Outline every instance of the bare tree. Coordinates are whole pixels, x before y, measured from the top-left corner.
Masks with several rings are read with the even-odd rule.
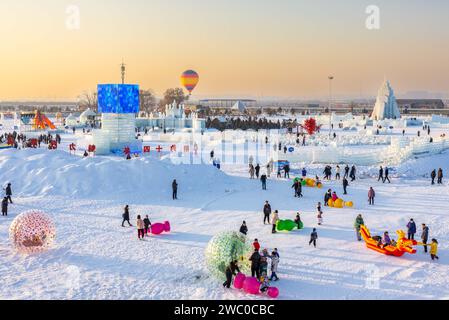
[[[189,99],[189,96],[184,94],[184,92],[182,88],[171,88],[166,90],[164,94],[164,98],[159,102],[159,107],[164,109],[165,105],[170,104],[176,101],[177,104],[181,104]]]
[[[97,92],[95,91],[84,91],[78,98],[78,102],[80,111],[83,111],[89,108],[97,113],[98,109],[98,99]]]
[[[152,112],[156,110],[157,108],[156,98],[153,91],[151,90],[140,90],[139,92],[139,96],[140,112],[145,112],[147,116],[148,115]]]

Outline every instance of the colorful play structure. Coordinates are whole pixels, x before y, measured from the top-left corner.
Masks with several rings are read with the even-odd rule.
[[[260,288],[261,285],[257,278],[253,277],[248,277],[242,273],[239,273],[235,278],[234,283],[234,287],[239,290],[244,290],[247,294],[256,295],[260,294],[261,293]],[[269,287],[266,293],[270,298],[276,299],[279,295],[279,289],[275,287]]]
[[[55,130],[57,129],[55,125],[43,114],[38,110],[37,110],[33,113],[23,113],[20,115],[21,125],[25,131],[31,131],[46,130],[50,129],[51,130]]]
[[[369,230],[366,226],[362,225],[360,231],[361,235],[367,246],[370,249],[386,255],[398,257],[402,256],[406,253],[413,254],[417,253],[413,246],[419,245],[421,244],[414,240],[408,240],[405,236],[405,232],[401,230],[397,230],[398,239],[395,246],[391,245],[385,246],[379,245],[379,241],[372,237]]]

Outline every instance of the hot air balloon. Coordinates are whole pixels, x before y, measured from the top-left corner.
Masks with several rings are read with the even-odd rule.
[[[181,77],[181,82],[182,84],[190,94],[191,95],[193,91],[199,82],[199,77],[198,73],[192,70],[188,70],[183,73]]]

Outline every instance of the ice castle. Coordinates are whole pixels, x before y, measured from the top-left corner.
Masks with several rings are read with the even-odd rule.
[[[376,102],[371,118],[374,120],[394,119],[398,119],[401,117],[399,109],[394,92],[389,81],[386,79],[379,90]]]

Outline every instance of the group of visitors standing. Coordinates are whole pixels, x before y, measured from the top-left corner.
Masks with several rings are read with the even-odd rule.
[[[435,179],[437,179],[437,184],[443,184],[443,172],[442,168],[439,168],[438,171],[434,169],[431,173],[431,184],[434,185],[435,185]]]
[[[139,240],[143,240],[144,238],[150,234],[151,221],[150,220],[148,215],[147,214],[143,220],[140,214],[137,217],[136,225],[138,233],[138,238]],[[124,209],[124,213],[122,215],[123,220],[122,221],[122,227],[125,227],[125,222],[128,223],[129,227],[133,227],[133,226],[130,221],[130,216],[129,205],[126,205]]]

